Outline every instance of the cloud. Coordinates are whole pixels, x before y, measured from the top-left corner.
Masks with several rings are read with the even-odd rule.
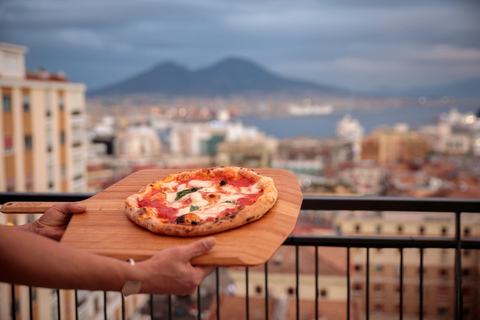
[[[0,40],[28,46],[30,50],[27,59],[28,65],[57,69],[64,69],[71,78],[85,82],[92,88],[115,82],[163,61],[172,60],[191,68],[200,68],[229,56],[241,56],[254,60],[272,71],[283,75],[322,83],[343,84],[372,88],[388,83],[394,86],[403,86],[420,82],[438,80],[439,74],[458,79],[469,77],[478,72],[478,51],[480,47],[480,6],[474,1],[425,0],[408,2],[376,0],[326,0],[322,1],[306,0],[225,1],[215,0],[161,0],[86,0],[82,1],[38,0],[2,0],[0,4]]]

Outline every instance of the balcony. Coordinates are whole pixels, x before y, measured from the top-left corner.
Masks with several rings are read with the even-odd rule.
[[[230,319],[234,309],[238,319],[464,319],[480,319],[480,309],[478,303],[480,296],[480,223],[470,223],[470,217],[479,222],[480,199],[415,198],[357,197],[330,197],[304,196],[302,212],[307,212],[314,219],[333,212],[346,212],[347,221],[355,219],[352,213],[368,213],[366,226],[373,230],[366,234],[353,227],[337,226],[335,234],[302,235],[296,233],[288,237],[280,249],[288,251],[293,260],[293,270],[290,275],[277,275],[274,270],[285,261],[281,258],[274,256],[262,266],[235,268],[216,268],[208,284],[202,284],[194,297],[187,314],[179,314],[178,307],[182,302],[181,298],[170,296],[146,296],[142,315],[129,315],[124,297],[114,292],[94,293],[99,297],[96,303],[99,315],[94,319],[126,319]],[[438,218],[430,221],[436,226],[441,226],[437,235],[422,231],[417,235],[407,234],[403,228],[394,229],[400,236],[378,232],[384,230],[372,226],[382,212],[396,212],[400,215],[419,216],[423,213],[438,213]],[[34,194],[0,193],[0,205],[9,201],[78,201],[88,198],[91,194]],[[327,267],[321,253],[325,247],[345,252],[340,261],[344,272],[336,273],[337,296],[324,286],[324,282],[332,280],[332,276],[321,274]],[[85,319],[85,293],[75,291],[74,319]],[[17,320],[19,309],[15,297],[19,286],[11,286],[9,295],[1,298],[10,301],[10,317]],[[54,318],[62,319],[60,292],[56,289],[53,300]],[[236,283],[235,293],[225,283],[224,275],[228,272],[243,280]],[[120,314],[114,314],[109,305],[114,294],[121,300]],[[291,275],[292,285],[280,295],[274,286],[280,281],[286,282]],[[304,275],[306,257],[312,257],[311,276]],[[29,308],[30,320],[35,318],[32,303],[32,288],[29,288]],[[213,294],[206,300],[206,286],[212,286]],[[232,305],[226,304],[237,296],[242,296]],[[387,258],[380,258],[383,251],[391,252]],[[336,308],[335,313],[327,314],[326,309]],[[444,218],[446,212],[452,218]],[[387,275],[389,269],[396,270]]]

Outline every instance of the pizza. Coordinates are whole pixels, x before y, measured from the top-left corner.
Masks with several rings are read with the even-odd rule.
[[[271,177],[263,176],[250,169],[229,166],[221,167],[206,168],[195,171],[187,171],[169,175],[163,179],[149,184],[144,187],[138,192],[128,197],[125,202],[125,213],[134,223],[157,234],[176,236],[199,236],[212,234],[232,229],[260,219],[274,206],[278,196],[278,192]]]

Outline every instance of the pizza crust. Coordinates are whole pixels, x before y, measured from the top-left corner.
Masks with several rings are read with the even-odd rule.
[[[252,170],[234,167],[215,167],[217,168],[203,169],[193,172],[184,172],[170,175],[164,179],[148,185],[137,193],[130,196],[126,199],[125,206],[125,213],[134,223],[149,230],[154,233],[173,236],[202,236],[225,231],[238,227],[257,220],[264,216],[274,205],[278,196],[278,192],[275,187],[273,180],[269,177],[262,176]],[[139,207],[138,202],[142,198],[143,194],[148,194],[149,188],[159,188],[162,184],[177,180],[181,180],[196,179],[200,177],[207,178],[212,175],[217,176],[227,175],[225,176],[231,179],[239,176],[247,178],[252,181],[257,181],[263,190],[263,194],[252,205],[240,206],[238,211],[221,218],[217,218],[212,221],[202,221],[192,224],[171,222],[167,220],[159,219],[154,209],[143,207]]]

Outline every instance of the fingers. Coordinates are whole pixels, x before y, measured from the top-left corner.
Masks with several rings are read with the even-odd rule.
[[[184,253],[185,251],[187,261],[191,260],[191,259],[202,255],[206,253],[212,249],[215,245],[216,241],[214,237],[209,237],[192,243],[184,247]]]
[[[80,213],[85,211],[86,209],[86,205],[81,203],[75,203],[71,202],[69,203],[58,203],[53,206],[53,210],[54,209],[62,213],[62,214],[69,215],[73,213]]]

